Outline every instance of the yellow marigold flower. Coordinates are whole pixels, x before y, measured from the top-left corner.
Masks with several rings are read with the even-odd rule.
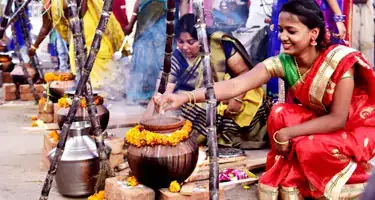
[[[32,115],[31,120],[34,121],[38,120],[38,117],[37,116],[33,116]]]
[[[257,178],[257,176],[248,170],[245,170],[246,175],[247,173],[248,178]]]
[[[58,102],[58,106],[61,108],[68,108],[70,106],[67,100],[67,98],[63,97],[59,99]]]
[[[128,177],[127,180],[126,179],[128,185],[133,187],[138,185],[139,183],[135,176],[130,176],[132,177]]]
[[[250,186],[246,185],[243,185],[243,188],[247,190],[248,189],[250,189]]]
[[[48,83],[48,82],[52,82],[52,81],[56,80],[56,77],[54,73],[52,72],[48,72],[50,73],[46,73],[44,76],[44,80]]]
[[[86,108],[87,107],[87,103],[85,98],[81,98],[80,101],[80,105],[82,108]]]
[[[44,105],[46,102],[46,98],[41,98],[39,101],[39,105]]]
[[[89,197],[88,196],[88,200],[104,200],[105,193],[103,192],[105,191],[101,191],[99,192],[94,194]]]
[[[172,181],[174,182],[171,182],[169,187],[169,191],[173,193],[178,193],[181,189],[181,185],[176,181]]]
[[[57,131],[55,130],[50,132],[49,131],[48,137],[49,137],[55,142],[57,142],[59,139],[59,135]]]
[[[33,121],[31,125],[31,127],[38,127],[38,125],[36,121]]]

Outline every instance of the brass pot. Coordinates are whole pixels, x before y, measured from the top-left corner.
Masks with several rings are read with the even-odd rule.
[[[198,146],[191,137],[186,140],[181,142],[175,146],[169,146],[157,145],[152,147],[150,146],[144,146],[139,148],[130,144],[127,153],[129,166],[136,178],[143,184],[155,189],[159,188],[168,187],[171,182],[175,180],[181,183],[189,177],[195,168],[198,158]],[[149,131],[155,131],[166,134],[170,133],[182,127],[185,121],[180,118],[170,117],[166,117],[161,119],[153,119],[142,121],[140,125],[144,128],[147,127]],[[155,122],[160,123],[159,127]]]

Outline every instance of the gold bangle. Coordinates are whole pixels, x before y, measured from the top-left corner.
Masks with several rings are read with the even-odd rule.
[[[31,45],[30,48],[34,50],[38,50],[36,49],[38,48],[33,45]]]
[[[233,99],[241,103],[243,103],[243,100],[240,99],[236,97]]]
[[[182,92],[182,94],[184,94],[188,96],[189,102],[187,102],[191,104],[191,97],[189,93],[190,92]]]
[[[196,104],[196,97],[194,93],[193,92],[189,92],[193,97],[193,101],[194,99],[193,104]]]
[[[273,139],[275,143],[282,145],[285,145],[290,143],[290,141],[287,141],[281,142],[276,139],[276,135],[280,132],[278,131],[276,131],[273,135]]]

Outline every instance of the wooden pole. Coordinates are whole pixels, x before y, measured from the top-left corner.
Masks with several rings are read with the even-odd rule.
[[[158,92],[162,94],[166,91],[166,86],[167,88],[169,74],[171,70],[171,59],[173,46],[174,30],[174,17],[176,8],[175,7],[175,0],[168,0],[167,3],[167,8],[168,6],[167,13],[166,36],[165,52],[163,70],[161,79],[160,84],[158,90]]]
[[[212,77],[212,72],[210,64],[210,54],[206,30],[206,26],[204,16],[203,4],[203,0],[194,0],[194,8],[197,19],[196,27],[197,27],[198,38],[204,50],[203,54],[204,78],[204,83],[206,90],[206,122],[208,142],[209,152],[209,167],[210,171],[209,176],[209,182],[210,200],[219,200],[219,178],[218,155],[218,150],[216,128],[216,106],[217,102],[214,91],[214,83]]]
[[[95,128],[98,127],[99,121],[95,106],[93,102],[91,87],[85,86],[88,82],[90,72],[91,72],[96,55],[100,46],[101,40],[107,25],[111,12],[113,0],[104,0],[104,3],[101,16],[99,21],[91,48],[89,56],[85,63],[84,67],[82,71],[82,75],[78,83],[70,110],[64,123],[54,158],[52,162],[43,186],[42,192],[40,198],[40,200],[48,199],[48,197],[54,176],[58,167],[58,162],[60,161],[65,145],[67,139],[67,135],[79,105],[80,96],[82,96],[86,90],[88,94],[91,94],[88,99],[89,103],[89,110],[91,122],[94,129],[95,136],[95,141],[98,147],[100,162],[100,171],[99,177],[102,173],[106,175],[113,172],[110,167],[105,150],[104,142],[101,133],[101,129]],[[75,50],[77,53],[78,46],[82,47],[84,43],[83,36],[83,32],[78,32],[83,30],[81,26],[82,26],[78,18],[78,8],[75,0],[68,0],[68,8],[70,19],[71,27],[76,46]],[[82,60],[87,56],[83,54],[76,54],[77,59]],[[81,62],[77,62],[77,67],[80,67]],[[101,176],[97,179],[100,180]],[[110,170],[108,171],[103,171],[104,170]]]

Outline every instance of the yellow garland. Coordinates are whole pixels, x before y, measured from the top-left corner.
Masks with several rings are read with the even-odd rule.
[[[52,72],[49,72],[44,75],[44,80],[48,83],[54,81],[68,81],[73,79],[73,78],[72,74],[56,74]]]
[[[104,200],[105,195],[104,191],[100,191],[100,192],[94,194],[88,197],[88,200]]]
[[[192,123],[189,121],[187,119],[184,125],[181,129],[174,132],[168,135],[169,134],[161,134],[145,130],[141,130],[140,125],[138,125],[131,129],[126,133],[126,142],[130,144],[138,147],[147,146],[163,145],[165,146],[167,145],[174,146],[181,142],[181,141],[186,140],[189,136],[192,129]]]
[[[128,185],[134,187],[138,185],[139,183],[135,176],[130,176],[132,177],[128,177],[127,180],[126,179]]]
[[[70,98],[66,97],[63,97],[58,100],[58,106],[61,108],[69,108],[72,103],[72,100]],[[103,98],[99,96],[96,96],[94,100],[95,105],[102,105],[103,103]],[[85,98],[81,98],[80,101],[80,105],[82,108],[86,108],[87,106],[87,102]]]
[[[174,182],[171,182],[169,187],[169,191],[173,193],[178,193],[181,189],[181,185],[176,181],[172,181]]]
[[[36,121],[33,121],[31,125],[31,127],[38,127],[38,125]]]

